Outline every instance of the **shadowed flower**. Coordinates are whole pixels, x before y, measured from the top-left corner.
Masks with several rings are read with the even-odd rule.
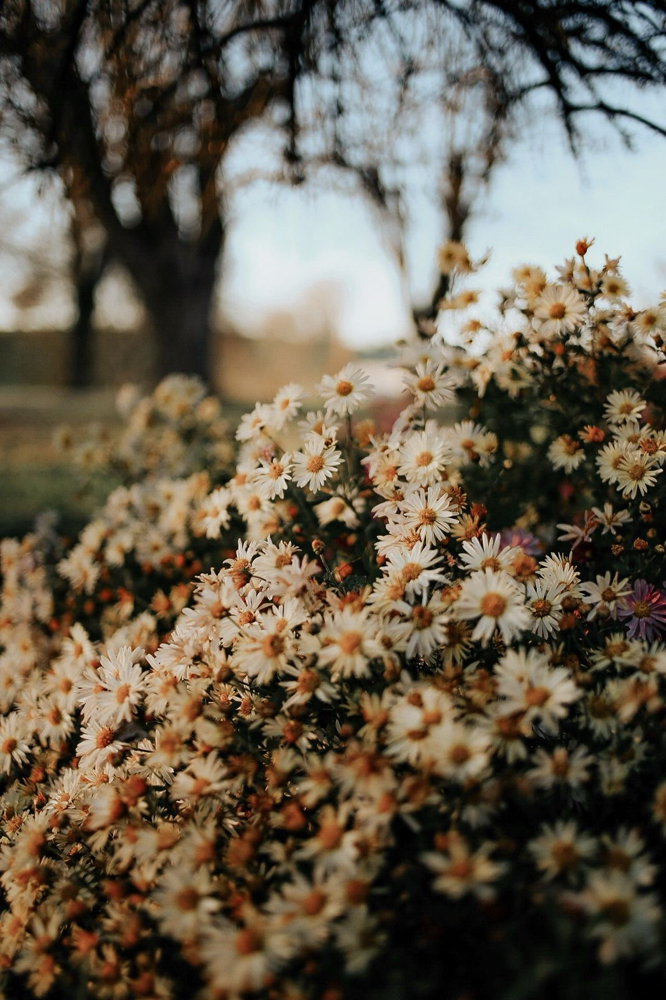
[[[659,632],[666,631],[666,596],[655,587],[644,580],[637,580],[633,592],[626,597],[618,608],[618,616],[627,620],[629,634],[632,638],[638,636],[642,639],[652,640]]]

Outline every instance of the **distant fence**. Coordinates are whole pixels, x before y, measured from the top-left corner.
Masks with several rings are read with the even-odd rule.
[[[298,381],[309,387],[325,373],[334,371],[348,360],[352,353],[329,336],[297,341],[270,335],[261,339],[244,337],[234,333],[219,334],[215,345],[211,382],[226,399],[249,403],[259,399],[269,399],[283,383]],[[67,332],[49,331],[0,333],[0,386],[23,385],[66,387],[70,344]],[[149,385],[153,378],[156,343],[151,331],[124,332],[100,329],[95,336],[93,354],[93,385],[116,387],[128,381]]]
[[[67,375],[70,345],[67,333],[56,329],[31,332],[0,333],[0,385],[29,385],[66,386],[68,379]],[[95,334],[93,357],[93,384],[100,386],[109,385],[116,386],[128,381],[148,382],[151,376],[155,349],[153,336],[147,331],[120,332],[101,330]]]

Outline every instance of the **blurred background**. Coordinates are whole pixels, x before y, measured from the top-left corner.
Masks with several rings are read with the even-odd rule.
[[[447,279],[436,271],[437,248],[447,239],[465,240],[473,257],[491,256],[472,284],[482,292],[479,310],[491,310],[493,289],[509,284],[512,267],[527,261],[553,271],[581,236],[597,237],[592,255],[621,256],[636,306],[655,300],[666,283],[664,220],[664,4],[615,2],[368,0],[3,0],[0,14],[0,528],[23,523],[45,505],[88,508],[96,498],[77,490],[51,439],[58,424],[114,423],[116,390],[128,380],[149,389],[168,372],[183,371],[204,377],[234,413],[294,379],[308,386],[358,356],[384,396],[395,393],[396,381],[385,364],[395,340],[430,334]]]

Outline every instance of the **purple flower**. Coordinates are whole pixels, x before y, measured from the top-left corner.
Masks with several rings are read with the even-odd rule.
[[[638,635],[641,639],[651,641],[659,632],[666,631],[666,594],[662,593],[659,589],[643,580],[635,581],[633,592],[624,598],[618,608],[618,614],[620,618],[629,619],[628,626],[629,637],[634,638]]]
[[[504,529],[500,534],[501,542],[503,546],[520,546],[526,554],[534,556],[537,555],[543,551],[543,546],[536,536],[519,528],[513,528],[509,529]]]

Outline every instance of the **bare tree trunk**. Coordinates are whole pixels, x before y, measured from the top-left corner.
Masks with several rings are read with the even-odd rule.
[[[71,388],[79,389],[88,387],[92,384],[93,366],[93,332],[91,320],[94,309],[94,297],[97,280],[79,280],[76,287],[78,313],[70,334],[69,382]]]
[[[207,382],[210,378],[211,312],[214,278],[207,282],[203,281],[201,275],[199,280],[186,283],[174,281],[166,285],[161,296],[148,302],[150,313],[154,324],[157,346],[155,370],[158,379],[175,372],[198,375]]]
[[[212,309],[217,263],[223,240],[223,228],[219,218],[206,236],[189,245],[173,234],[162,241],[157,252],[132,268],[132,275],[141,293],[154,325],[157,344],[156,375],[160,378],[174,372],[198,375],[206,381],[210,381]]]
[[[75,264],[73,278],[77,307],[77,317],[70,333],[70,348],[68,374],[70,387],[78,389],[90,387],[93,379],[94,332],[92,324],[95,302],[95,294],[104,271],[107,260],[106,254],[103,250],[91,260],[89,255],[80,257]]]

